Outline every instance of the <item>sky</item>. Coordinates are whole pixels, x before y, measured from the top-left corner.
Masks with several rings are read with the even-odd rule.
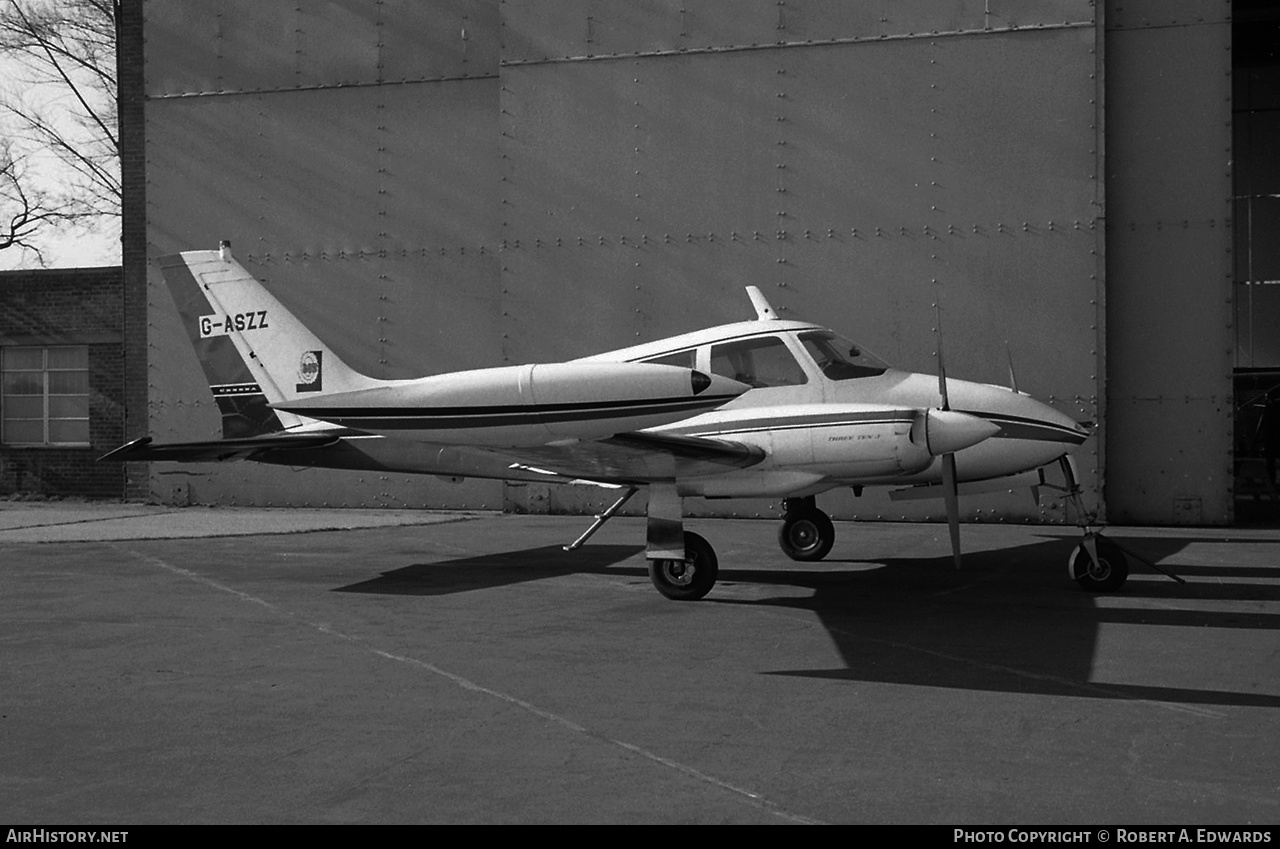
[[[121,265],[121,250],[118,227],[112,227],[109,233],[98,230],[61,232],[46,241],[45,256],[48,267],[75,267],[113,265]]]
[[[88,229],[82,227],[46,228],[42,230],[38,242],[44,255],[45,265],[49,267],[72,267],[118,265],[121,261],[118,222],[112,222],[104,227]],[[28,165],[28,172],[38,172],[45,184],[54,187],[70,179],[55,156],[35,154]],[[41,267],[33,253],[12,248],[0,252],[0,270]],[[10,59],[0,56],[0,86],[10,90],[12,82],[24,76],[20,67]],[[14,130],[10,119],[0,114],[0,133],[8,137]]]

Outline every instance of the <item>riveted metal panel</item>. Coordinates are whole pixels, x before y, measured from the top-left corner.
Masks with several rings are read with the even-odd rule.
[[[514,361],[588,353],[666,334],[673,318],[683,329],[744,317],[740,281],[756,279],[761,263],[737,264],[749,255],[772,252],[772,65],[760,54],[727,54],[705,57],[521,66],[504,70],[503,278],[512,324],[553,328],[587,306],[597,320],[545,340],[510,328],[508,356]],[[690,260],[712,253],[717,261]]]
[[[219,90],[222,86],[219,56],[221,42],[219,37],[221,4],[216,2],[171,2],[159,3],[148,0],[143,7],[145,40],[144,85],[148,96]]]
[[[597,58],[659,53],[758,49],[775,45],[911,37],[916,35],[1062,26],[1066,23],[1092,22],[1095,10],[1092,0],[950,0],[880,0],[852,3],[841,0],[804,0],[795,3],[772,0],[567,0],[541,0],[503,5],[503,62],[510,64],[570,58]]]
[[[640,0],[636,2],[589,0],[539,0],[504,4],[502,11],[502,60],[504,64],[544,61],[550,59],[579,58],[688,50],[719,49],[777,42],[778,6],[773,0],[710,0],[693,4],[676,0]]]
[[[779,41],[820,43],[824,41],[860,39],[892,39],[923,35],[936,35],[1031,28],[1056,28],[1066,24],[1090,23],[1096,18],[1093,0],[951,0],[947,2],[932,0],[879,0],[851,3],[840,0],[778,3],[776,16]]]
[[[217,0],[213,2],[149,2],[145,11],[147,67],[146,80],[147,94],[222,91],[251,91],[293,88],[304,85],[370,82],[377,80],[378,30],[374,8],[364,4],[314,4],[244,3],[233,0]]]
[[[1231,16],[1231,0],[1120,0],[1109,0],[1106,10],[1106,25],[1108,29],[1119,30],[1229,23]]]
[[[1108,198],[1108,507],[1115,520],[1160,523],[1223,523],[1231,521],[1232,313],[1230,78],[1230,25],[1221,23],[1166,26],[1176,4],[1128,3],[1121,19],[1128,27],[1107,30]]]
[[[499,0],[433,0],[429,4],[418,0],[398,0],[382,7],[382,44],[380,79],[388,81],[485,76],[497,75],[499,62]]]
[[[432,4],[409,0],[282,3],[255,3],[236,0],[169,0],[146,3],[146,89],[150,96],[199,92],[268,91],[497,74],[498,14],[496,0],[433,0]]]
[[[377,377],[406,377],[496,363],[499,357],[496,223],[497,79],[473,79],[209,96],[173,96],[153,91],[147,107],[149,241],[153,256],[214,245],[228,237],[238,258],[351,365]],[[498,507],[501,487],[491,481],[453,486],[429,477],[315,470],[302,473],[256,464],[196,465],[153,464],[153,490],[159,498],[174,490],[196,500],[224,503],[311,503]],[[217,437],[219,417],[159,273],[150,274],[151,374],[151,432],[163,442]]]

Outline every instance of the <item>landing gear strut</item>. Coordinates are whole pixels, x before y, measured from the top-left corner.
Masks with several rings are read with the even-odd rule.
[[[819,509],[813,496],[801,498],[789,498],[782,500],[785,512],[783,523],[778,532],[778,541],[783,552],[793,560],[809,562],[822,560],[831,550],[835,536],[834,527],[828,515]]]
[[[1083,490],[1078,481],[1072,460],[1064,455],[1059,461],[1065,480],[1065,493],[1077,515],[1077,522],[1084,534],[1084,539],[1073,552],[1068,562],[1069,576],[1084,589],[1091,592],[1111,592],[1117,590],[1126,582],[1129,572],[1128,558],[1131,557],[1178,582],[1185,584],[1185,580],[1143,558],[1093,529],[1094,515],[1084,509]]]

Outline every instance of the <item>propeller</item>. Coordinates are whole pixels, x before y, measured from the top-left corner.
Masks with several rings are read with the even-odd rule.
[[[1006,341],[1006,351],[1008,362],[1008,366],[1010,385],[1010,389],[1015,393],[1019,393],[1011,348],[1007,339]]]
[[[941,456],[943,493],[952,552],[957,570],[962,569],[962,559],[960,541],[958,492],[955,453],[945,453]],[[950,412],[950,406],[946,379],[940,313],[940,309],[935,303],[935,313],[937,325],[937,366],[942,412]]]

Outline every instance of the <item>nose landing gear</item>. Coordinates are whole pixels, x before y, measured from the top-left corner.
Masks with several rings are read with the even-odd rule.
[[[1059,459],[1065,482],[1064,492],[1078,516],[1078,523],[1084,534],[1084,539],[1073,552],[1068,562],[1068,575],[1084,589],[1091,592],[1111,592],[1117,590],[1126,582],[1129,572],[1128,558],[1131,557],[1179,583],[1186,584],[1185,580],[1143,558],[1093,529],[1094,515],[1085,510],[1082,490],[1069,455]]]
[[[1069,562],[1069,574],[1083,589],[1093,592],[1109,592],[1119,589],[1127,579],[1129,571],[1127,558],[1119,545],[1093,532],[1074,550]]]

